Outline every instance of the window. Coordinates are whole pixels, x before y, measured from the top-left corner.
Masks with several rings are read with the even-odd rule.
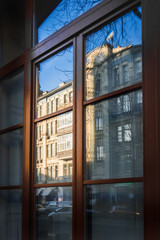
[[[64,104],[67,103],[67,94],[64,94]]]
[[[70,92],[69,95],[69,102],[71,103],[73,100],[73,92]]]
[[[123,112],[129,112],[131,109],[131,104],[130,100],[129,95],[124,95],[123,98]]]
[[[51,125],[51,134],[53,135],[55,131],[54,130],[54,122],[52,120]]]
[[[137,93],[137,104],[142,104],[142,92],[140,91],[138,92]]]
[[[113,82],[114,80],[114,85],[115,87],[119,86],[120,82],[119,75],[119,67],[116,67],[114,70],[113,76],[114,76]]]
[[[96,151],[97,151],[96,155],[97,153],[97,161],[102,160],[103,160],[103,153],[104,155],[103,150],[103,143],[102,139],[98,139],[97,144]]]
[[[50,125],[51,124],[47,123],[47,136],[50,136]]]
[[[58,165],[56,165],[55,168],[55,178],[58,178]]]
[[[41,146],[40,145],[39,157],[40,159],[44,158],[42,157],[43,155],[41,154],[43,154],[42,150],[43,152],[43,147]]]
[[[96,116],[96,120],[95,118],[96,124],[96,131],[103,130],[103,121],[102,112],[101,111],[97,111]]]
[[[160,102],[159,91],[160,85],[158,81],[160,73],[157,66],[159,57],[158,40],[158,25],[160,21],[158,0],[150,8],[149,1],[143,1],[143,10],[139,5],[142,1],[86,0],[77,1],[69,0],[49,0],[45,1],[35,0],[26,1],[26,12],[20,11],[17,2],[21,6],[20,0],[9,4],[7,0],[2,5],[0,17],[0,50],[0,86],[0,150],[1,154],[0,165],[0,211],[5,223],[0,221],[1,239],[30,239],[41,240],[51,238],[76,240],[77,236],[82,240],[127,239],[159,239],[158,205],[151,206],[150,202],[158,202],[160,191],[158,187],[159,179],[158,157],[159,121],[158,107]],[[21,51],[23,40],[18,35],[25,28],[25,51]],[[17,27],[9,30],[11,18]],[[33,26],[33,48],[31,44],[31,34]],[[6,51],[8,44],[10,51],[12,56],[8,55]],[[20,21],[26,16],[26,26]],[[7,15],[3,10],[4,6],[9,10]],[[14,3],[18,11],[12,11]],[[8,57],[12,57],[13,62],[8,62]],[[17,58],[18,48],[21,55]],[[143,24],[143,33],[140,31]],[[145,208],[145,217],[142,215]],[[34,16],[30,13],[32,8]],[[143,47],[141,37],[143,35]],[[142,83],[142,71],[144,76]],[[143,158],[145,168],[143,169]],[[121,210],[121,214],[116,213]]]
[[[126,124],[122,126],[118,126],[117,128],[117,132],[118,142],[123,142],[121,141],[130,142],[132,139],[131,124]]]
[[[55,144],[55,156],[57,156],[57,141]]]
[[[51,157],[54,157],[55,155],[55,146],[53,142],[51,145]]]
[[[42,138],[43,130],[43,126],[41,125],[39,128],[39,135],[41,141]]]
[[[48,143],[47,148],[47,157],[50,157],[50,145]]]
[[[72,134],[65,134],[67,135],[63,135],[58,137],[58,152],[63,151],[69,150],[72,149]]]
[[[51,113],[54,112],[54,101],[52,99],[51,104]]]
[[[47,114],[50,114],[50,102],[47,102]]]
[[[43,113],[43,107],[44,106],[40,105],[40,117],[42,117]]]
[[[123,65],[123,82],[126,83],[129,81],[129,72],[128,65]]]
[[[57,98],[56,101],[56,111],[60,110],[59,109],[59,98]]]
[[[63,167],[63,176],[66,176],[67,174],[67,164],[64,164]]]

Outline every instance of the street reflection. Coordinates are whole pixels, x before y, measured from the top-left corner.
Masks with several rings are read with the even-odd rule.
[[[35,196],[35,216],[36,230],[35,228],[36,239],[41,240],[39,239],[43,239],[54,240],[52,239],[61,240],[72,239],[72,188],[70,187],[53,187],[51,188],[42,188],[36,189]]]
[[[102,185],[97,185],[87,186],[85,189],[85,240],[102,240],[106,239],[117,240],[115,239],[124,240],[128,240],[143,239],[143,200],[142,187],[143,187],[141,183],[120,183],[116,184]]]

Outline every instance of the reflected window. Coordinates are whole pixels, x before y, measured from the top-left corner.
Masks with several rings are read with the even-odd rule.
[[[69,102],[71,103],[73,100],[73,92],[70,92],[69,95]]]
[[[98,161],[103,160],[103,140],[102,139],[98,139],[97,144],[96,151],[97,159]]]
[[[47,148],[47,157],[50,157],[50,145],[48,143]]]
[[[66,176],[67,174],[67,164],[64,164],[63,167],[63,175]]]
[[[129,95],[124,95],[123,98],[123,112],[129,112],[131,109],[131,104],[130,100]]]
[[[114,85],[115,87],[119,86],[120,82],[119,73],[119,67],[116,67],[114,70]]]
[[[55,168],[55,179],[59,178],[58,177],[58,165],[56,165]]]
[[[69,163],[68,168],[69,175],[72,175],[72,164],[70,164]]]
[[[96,119],[95,117],[96,125],[96,131],[103,130],[103,121],[102,112],[101,111],[97,111],[96,114]]]
[[[118,142],[122,142],[123,140],[122,127],[123,126],[118,126],[117,128],[118,138]]]
[[[47,123],[47,136],[50,136],[50,125],[51,124]]]
[[[44,116],[43,115],[43,111],[42,113],[43,109],[43,107],[44,106],[40,105],[40,117]]]
[[[64,94],[64,104],[67,103],[67,94]]]
[[[43,148],[44,147],[40,146],[39,151],[40,149],[39,154],[41,160],[43,155],[41,154],[43,154],[42,150],[43,152]]]
[[[128,73],[129,69],[128,71],[128,65],[126,64],[124,65],[123,66],[123,82],[126,83],[129,81],[129,71]]]
[[[53,144],[51,144],[51,157],[54,157],[55,155],[55,145]]]
[[[126,124],[122,126],[118,126],[117,129],[118,142],[122,142],[123,141],[128,142],[132,140],[132,139],[131,124]]]
[[[56,111],[60,110],[59,109],[59,99],[57,97],[56,102]]]
[[[51,104],[51,113],[55,112],[54,111],[54,101],[52,99]]]
[[[48,102],[47,105],[47,114],[50,114],[50,102]]]
[[[39,129],[39,136],[40,140],[42,140],[43,128],[43,126],[40,126]]]
[[[142,104],[142,91],[138,91],[140,92],[137,92],[137,104]]]
[[[54,132],[54,121],[52,121],[51,124],[51,133],[53,136]]]

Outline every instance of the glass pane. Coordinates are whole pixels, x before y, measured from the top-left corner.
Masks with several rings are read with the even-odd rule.
[[[12,1],[8,0],[1,0],[0,11],[0,63],[0,67],[6,64],[24,52],[24,27],[25,13],[24,9],[25,1],[23,0],[16,0]]]
[[[35,167],[36,170],[35,175],[35,179],[36,183],[42,183],[65,182],[71,182],[72,180],[72,122],[72,111],[65,113],[57,116],[40,122],[36,124],[36,131],[37,135],[36,136]]]
[[[85,112],[86,118],[85,128],[86,134],[85,138],[86,142],[85,153],[85,179],[101,179],[135,177],[139,177],[143,175],[142,152],[142,93],[140,90],[134,92],[125,94],[118,97],[103,101],[92,105],[88,105]]]
[[[98,185],[86,186],[85,191],[85,240],[102,240],[106,239],[113,240],[140,240],[144,239],[143,236],[143,187],[142,183],[117,183],[119,184]]]
[[[37,95],[36,113],[36,117],[41,117],[73,105],[73,48],[72,46],[55,55],[41,63],[37,66],[37,81],[36,85],[37,91],[36,95]]]
[[[61,28],[85,12],[90,9],[97,4],[103,0],[100,0],[69,0],[46,0],[45,2],[42,0],[35,0],[35,26],[34,33],[35,37],[34,42],[35,44],[40,42]]]
[[[14,73],[3,79],[1,79],[0,84],[0,129],[5,128],[22,123],[23,121],[23,105],[24,79],[24,75],[23,71],[19,71],[15,73]]]
[[[11,240],[9,239],[15,240],[22,239],[21,235],[22,231],[22,190],[0,190],[0,226],[1,240]]]
[[[18,129],[20,130],[15,130],[11,132],[0,135],[0,182],[0,186],[19,185],[23,184],[22,183],[22,167],[23,147],[23,129]]]
[[[97,31],[86,37],[86,51],[85,86],[85,99],[90,99],[110,92],[136,83],[142,81],[142,50],[141,43],[142,45],[141,36],[141,8],[139,7],[124,16],[119,18]]]
[[[38,240],[54,239],[59,240],[63,240],[72,239],[72,187],[51,187],[47,188],[37,188],[35,194],[35,239]]]

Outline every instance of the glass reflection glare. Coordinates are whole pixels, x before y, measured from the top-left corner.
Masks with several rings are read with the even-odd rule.
[[[141,43],[142,45],[141,36],[141,8],[136,8],[131,12],[116,20],[102,28],[98,31],[93,33],[86,37],[86,54],[85,89],[85,97],[87,100],[104,94],[136,83],[142,81],[142,54]]]
[[[118,184],[98,185],[86,186],[85,191],[85,240],[102,240],[106,239],[115,240],[140,240],[144,239],[143,232],[143,187],[142,183],[116,183]]]
[[[63,182],[71,182],[72,180],[72,123],[72,111],[65,113],[57,116],[37,123],[36,128],[36,141],[35,162],[36,166],[35,179],[36,183],[40,183]]]
[[[0,224],[1,240],[7,240],[11,239],[14,240],[21,239],[22,229],[22,190],[0,190]]]
[[[0,152],[1,156],[0,157],[0,186],[22,185],[22,173],[23,145],[23,129],[19,129],[3,134],[0,135]]]
[[[55,239],[60,240],[72,239],[72,187],[51,187],[47,188],[40,188],[36,189],[35,196],[35,238],[38,240]]]
[[[41,63],[37,65],[37,78],[36,89],[37,93],[36,114],[37,117],[41,117],[52,113],[73,105],[73,47],[71,46]]]
[[[19,124],[23,122],[23,107],[24,79],[24,74],[22,70],[19,71],[14,73],[5,78],[0,81],[0,129],[6,128]]]
[[[84,171],[86,180],[87,179],[124,178],[129,177],[138,177],[143,176],[142,151],[142,94],[141,90],[130,93],[108,100],[103,101],[99,103],[94,104],[86,106],[86,125],[85,129],[86,133],[85,138],[86,142],[85,155],[85,160]]]

